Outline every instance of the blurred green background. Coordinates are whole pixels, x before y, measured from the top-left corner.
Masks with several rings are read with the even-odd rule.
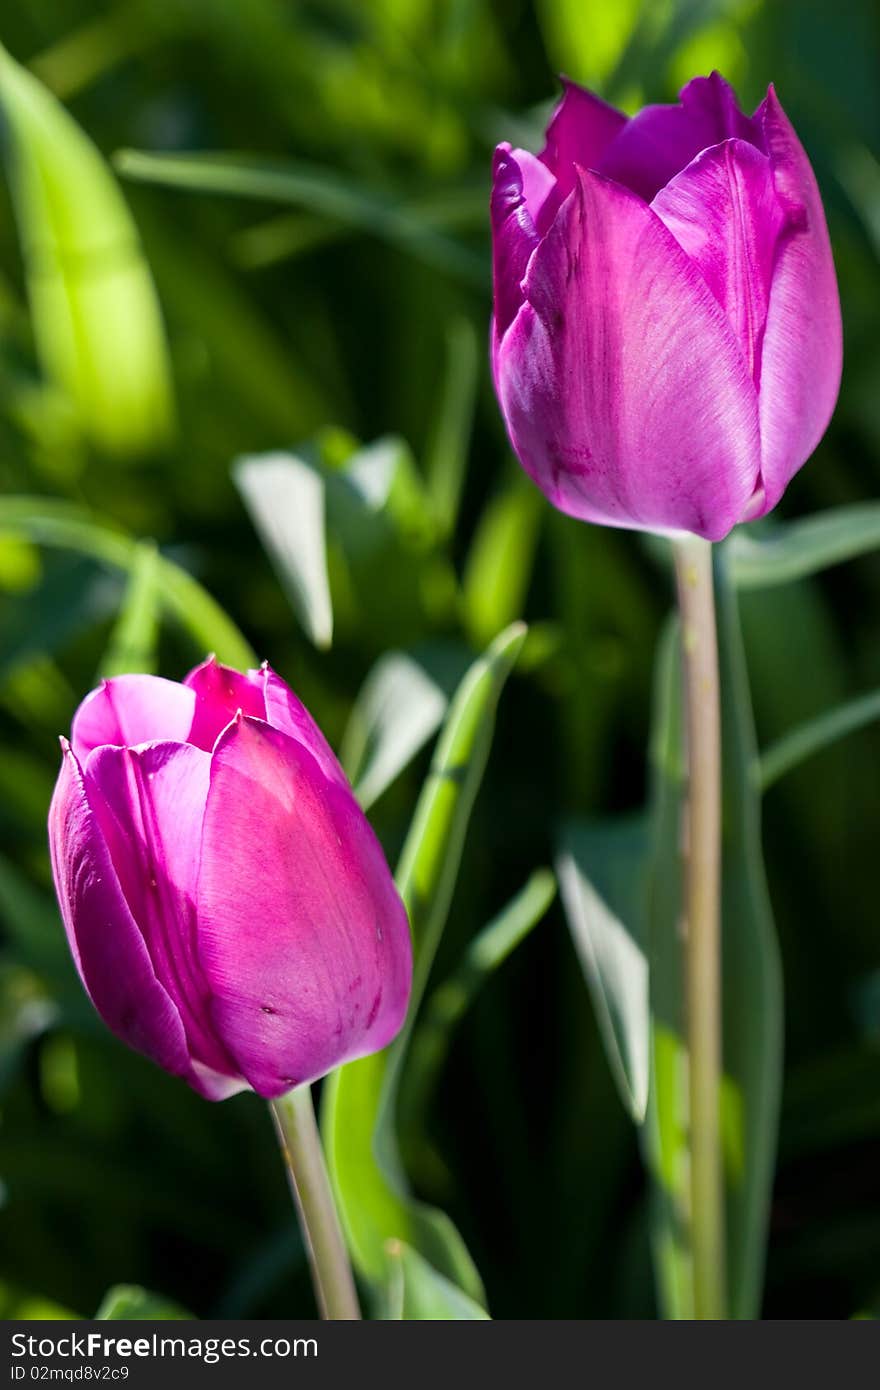
[[[502,138],[536,147],[562,70],[626,108],[673,97],[690,75],[720,67],[751,110],[772,79],[813,160],[826,202],[843,298],[846,356],[841,401],[830,432],[779,508],[787,517],[876,496],[880,482],[880,164],[880,16],[873,2],[787,0],[503,0],[33,0],[3,9],[0,42],[56,95],[115,169],[159,297],[168,350],[132,225],[86,152],[0,61],[0,114],[8,179],[0,188],[0,491],[75,502],[132,537],[152,539],[217,598],[255,648],[295,686],[338,747],[357,691],[387,649],[413,651],[444,689],[506,621],[525,615],[532,634],[507,690],[438,966],[439,979],[533,869],[552,862],[557,825],[567,813],[601,817],[642,804],[655,642],[671,596],[637,537],[583,526],[553,513],[512,462],[491,390],[485,354],[490,306],[486,204],[491,147]],[[201,1316],[312,1316],[313,1304],[268,1116],[252,1095],[211,1107],[115,1042],[93,1015],[69,963],[50,888],[44,821],[58,762],[57,736],[124,636],[114,626],[124,578],[87,551],[33,545],[0,514],[0,1291],[6,1316],[93,1312],[111,1284],[144,1283]],[[633,1131],[614,1089],[558,902],[483,990],[458,1030],[409,1165],[418,1193],[449,1210],[474,1253],[496,1317],[653,1317],[644,1183]],[[786,1078],[765,1298],[766,1317],[850,1317],[880,1301],[880,937],[877,930],[880,734],[874,726],[836,744],[775,785],[765,799],[764,846],[787,983]],[[357,552],[342,516],[328,511],[334,641],[325,652],[310,642],[261,546],[229,469],[236,456],[312,443],[310,456],[332,471],[361,443],[388,436],[404,441],[434,503],[430,524],[404,487]],[[743,595],[743,620],[760,742],[880,683],[880,561],[875,554],[798,585]],[[428,762],[424,750],[370,812],[393,862]],[[203,655],[191,633],[163,623],[157,666],[175,678]],[[145,154],[210,152],[216,161],[151,162]]]

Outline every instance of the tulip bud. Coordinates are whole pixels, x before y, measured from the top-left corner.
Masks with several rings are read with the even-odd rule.
[[[832,413],[839,387],[842,351],[839,300],[824,213],[811,165],[771,86],[752,117],[743,115],[729,86],[717,73],[689,82],[676,106],[649,106],[630,119],[570,82],[548,129],[540,157],[503,144],[496,150],[492,199],[494,266],[493,375],[511,443],[523,466],[557,507],[578,518],[608,525],[721,539],[736,523],[767,514],[819,442]]]
[[[396,1035],[405,1017],[411,981],[411,945],[406,915],[380,847],[330,748],[300,700],[268,666],[242,674],[209,660],[178,683],[146,675],[125,675],[106,681],[77,709],[48,817],[55,886],[73,958],[94,1007],[116,1035],[212,1100],[249,1087],[268,1099],[318,1078],[342,1063],[380,1049]]]

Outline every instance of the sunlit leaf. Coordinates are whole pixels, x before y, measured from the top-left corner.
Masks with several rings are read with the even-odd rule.
[[[527,481],[519,480],[490,500],[480,520],[467,559],[463,581],[464,618],[473,640],[481,644],[487,642],[502,628],[521,615],[531,577],[536,545],[544,506],[540,493]]]
[[[366,809],[375,801],[435,733],[441,724],[448,703],[445,692],[420,664],[405,653],[391,652],[385,654],[371,671],[354,704],[341,746],[341,760],[361,805]]]
[[[322,649],[331,646],[333,631],[333,612],[327,568],[325,534],[325,484],[320,470],[305,458],[292,453],[278,452],[242,458],[233,467],[233,477],[293,607],[311,641]]]
[[[486,1320],[489,1316],[483,1307],[435,1269],[415,1250],[398,1240],[388,1241],[386,1249],[388,1267],[387,1318],[397,1320]]]
[[[398,1087],[412,1028],[449,909],[469,818],[489,753],[498,698],[520,650],[526,632],[520,624],[503,633],[466,674],[450,706],[438,744],[433,765],[417,806],[397,872],[398,885],[408,910],[414,938],[414,981],[409,1017],[402,1033],[388,1051],[347,1065],[327,1079],[322,1098],[322,1128],[332,1180],[349,1247],[359,1272],[379,1291],[387,1285],[387,1241],[399,1239],[416,1250],[438,1271],[479,1303],[484,1299],[480,1278],[461,1239],[445,1214],[410,1199],[397,1145],[395,1116]]]
[[[192,1315],[172,1301],[138,1286],[130,1285],[116,1285],[108,1290],[94,1316],[96,1320],[144,1320],[148,1321],[171,1320],[192,1320]]]
[[[0,46],[0,107],[10,133],[11,182],[24,252],[37,347],[45,372],[72,399],[87,432],[105,449],[120,454],[138,453],[166,443],[173,425],[170,380],[163,326],[153,283],[139,247],[138,232],[113,176],[96,148],[53,96]]]

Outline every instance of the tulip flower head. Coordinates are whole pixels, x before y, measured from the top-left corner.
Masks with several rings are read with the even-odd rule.
[[[56,889],[73,958],[92,1003],[113,1032],[210,1100],[249,1087],[268,1099],[316,1079],[342,1063],[382,1048],[398,1032],[405,1015],[411,982],[411,945],[406,915],[381,849],[332,752],[305,707],[269,667],[241,674],[209,660],[177,684],[151,675],[128,675],[105,681],[78,708],[53,797],[48,829]]]
[[[646,107],[631,119],[569,82],[538,157],[503,143],[495,152],[492,200],[494,271],[493,376],[511,443],[525,469],[560,510],[587,521],[664,533],[689,532],[718,541],[737,523],[767,514],[826,430],[839,389],[842,349],[838,292],[822,204],[810,163],[772,88],[752,116],[743,115],[728,84],[717,73],[689,82],[676,105]]]

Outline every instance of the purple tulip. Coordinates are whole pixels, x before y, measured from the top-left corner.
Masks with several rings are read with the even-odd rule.
[[[147,675],[124,675],[102,683],[78,708],[51,805],[49,831],[55,884],[73,958],[96,1010],[115,1034],[212,1100],[248,1087],[272,1098],[388,1043],[403,1023],[411,985],[411,948],[407,917],[379,845],[322,733],[298,698],[269,667],[242,674],[209,660],[178,683]]]
[[[743,115],[727,82],[715,73],[688,83],[677,106],[648,106],[630,120],[585,90],[568,82],[539,157],[503,144],[496,150],[492,202],[495,299],[491,358],[496,388],[513,448],[529,474],[560,510],[588,521],[659,532],[690,532],[718,541],[737,523],[768,513],[819,442],[836,402],[841,370],[841,325],[836,279],[821,200],[809,161],[771,86],[753,117]]]

